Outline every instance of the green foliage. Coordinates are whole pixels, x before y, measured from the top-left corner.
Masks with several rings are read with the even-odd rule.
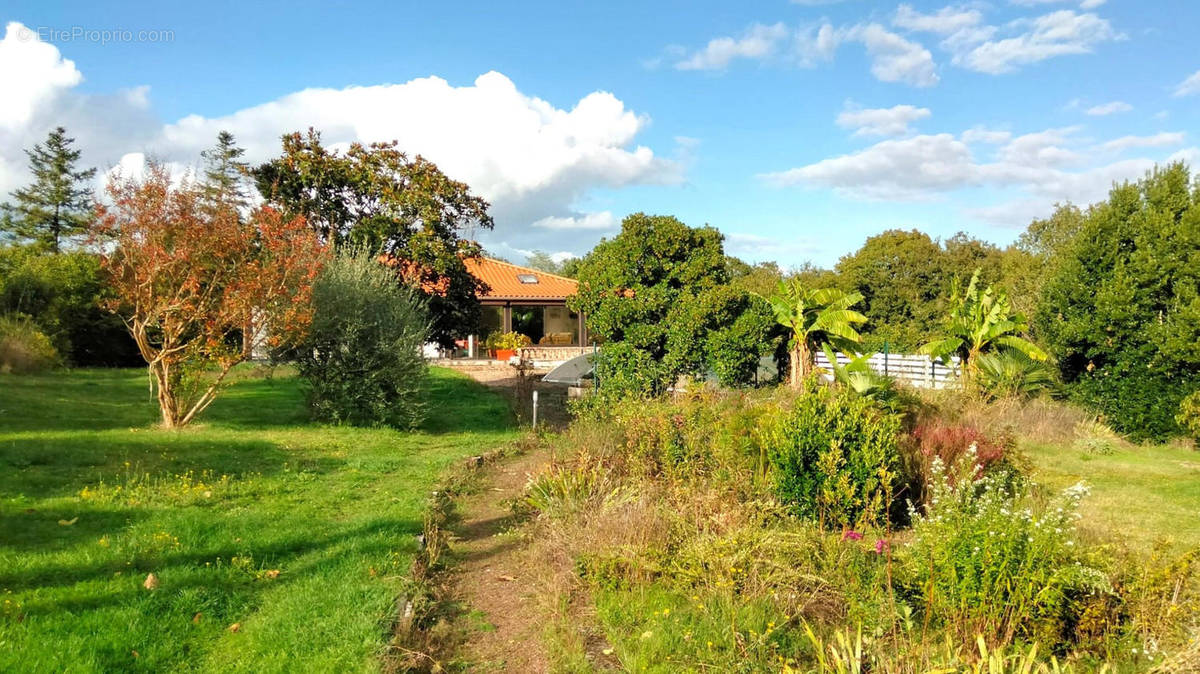
[[[75,139],[67,137],[64,127],[58,127],[49,133],[44,144],[35,144],[32,150],[26,150],[33,179],[31,184],[12,193],[14,203],[4,205],[4,227],[8,235],[20,241],[31,241],[55,253],[59,252],[61,244],[72,237],[84,234],[93,218],[93,194],[87,183],[95,174],[95,169],[76,170],[75,165],[80,156],[80,151],[72,148]]]
[[[142,360],[132,339],[120,318],[100,306],[107,292],[100,273],[99,257],[82,251],[52,254],[36,246],[14,246],[0,249],[0,312],[21,313],[29,316],[69,364],[77,366],[111,366],[140,364]]]
[[[525,265],[530,268],[545,272],[570,278],[574,278],[578,268],[579,258],[571,257],[561,261],[557,261],[548,252],[533,249],[527,257]]]
[[[893,499],[893,486],[898,483],[900,464],[899,442],[900,424],[898,417],[882,411],[870,400],[846,392],[820,388],[769,414],[758,431],[757,440],[765,449],[771,466],[779,498],[801,516],[816,518],[827,524],[843,526],[886,522]]]
[[[990,642],[1007,642],[1014,636],[1057,643],[1070,639],[1074,625],[1069,618],[1090,595],[1097,602],[1114,592],[1103,572],[1080,564],[1075,537],[1075,513],[1087,489],[1080,484],[1067,489],[1036,511],[1026,504],[1025,484],[998,473],[981,474],[974,451],[968,451],[955,463],[945,467],[938,458],[933,462],[928,504],[924,512],[913,511],[913,538],[903,557],[905,581],[913,595],[923,598],[925,614],[965,639],[981,634]]]
[[[529,337],[523,334],[515,332],[502,333],[497,331],[487,336],[484,342],[484,348],[488,350],[516,350],[521,348],[530,346],[532,341]]]
[[[1055,386],[1054,372],[1048,363],[1034,359],[1022,352],[1014,349],[1004,349],[982,354],[976,357],[976,382],[981,390],[994,398],[1028,398],[1050,390]]]
[[[249,164],[242,160],[245,150],[238,146],[232,133],[223,130],[218,133],[215,145],[211,148],[200,152],[205,164],[200,185],[205,202],[212,207],[231,207],[237,209],[244,208],[249,205],[250,187],[247,183],[249,176]]]
[[[669,317],[667,351],[664,364],[669,370],[690,373],[714,372],[722,385],[731,387],[744,386],[754,382],[760,358],[773,352],[777,337],[769,306],[764,300],[730,286],[721,285],[705,291],[671,312]]]
[[[39,330],[31,320],[22,315],[0,315],[0,373],[30,374],[43,371],[57,366],[60,361],[59,355],[48,337]]]
[[[990,285],[982,291],[978,287],[980,272],[976,270],[965,290],[961,291],[956,287],[952,294],[950,312],[941,329],[942,336],[922,346],[917,352],[948,362],[952,356],[960,357],[964,375],[973,375],[977,366],[977,355],[998,350],[1015,350],[1033,360],[1044,361],[1049,358],[1041,349],[1021,336],[1029,329],[1023,317],[1013,312],[1006,292]]]
[[[836,288],[810,288],[797,279],[780,282],[775,292],[768,299],[776,321],[788,331],[790,342],[791,387],[801,389],[812,370],[816,351],[822,345],[828,343],[841,350],[854,351],[862,338],[854,327],[867,321],[866,317],[851,308],[862,300],[861,294],[848,293]]]
[[[493,223],[486,200],[472,194],[467,184],[450,179],[433,163],[419,156],[412,158],[396,149],[396,143],[352,144],[344,154],[323,147],[319,133],[311,130],[305,135],[295,133],[283,136],[283,155],[252,170],[258,188],[268,202],[289,216],[301,215],[322,238],[338,247],[348,243],[379,251],[396,259],[398,271],[415,288],[437,288],[439,292],[425,292],[430,320],[430,339],[451,348],[456,338],[481,331],[481,314],[476,292],[484,289],[483,283],[468,272],[462,259],[482,253],[472,234],[475,228],[492,229]]]
[[[1197,390],[1183,399],[1180,404],[1179,412],[1176,416],[1176,421],[1196,443],[1200,449],[1200,390]]]
[[[1179,431],[1174,418],[1183,397],[1200,386],[1200,189],[1193,185],[1190,169],[1182,162],[1153,170],[1141,181],[1114,186],[1107,201],[1089,208],[1062,259],[1046,284],[1036,319],[1037,330],[1057,358],[1062,377],[1074,396],[1102,411],[1116,429],[1134,439],[1163,438]]]
[[[297,363],[301,376],[308,380],[310,404],[316,419],[360,425],[381,424],[410,429],[423,420],[426,408],[426,366],[421,350],[427,335],[428,319],[418,294],[397,282],[391,271],[379,263],[376,256],[359,249],[344,249],[321,273],[313,288],[313,321],[307,335],[297,350]]]
[[[826,343],[823,348],[826,358],[830,365],[830,370],[835,382],[860,396],[883,402],[890,401],[896,395],[895,380],[890,377],[876,373],[869,364],[871,354],[851,355],[848,363],[842,365],[837,358],[837,353]]]
[[[605,344],[598,368],[600,394],[610,396],[657,394],[667,389],[681,374],[697,374],[705,359],[700,355],[705,329],[689,306],[727,281],[721,233],[711,227],[691,228],[675,218],[637,213],[624,218],[620,235],[600,242],[579,267],[579,293],[568,300],[571,310],[586,312],[589,331]],[[672,339],[672,332],[688,336]]]

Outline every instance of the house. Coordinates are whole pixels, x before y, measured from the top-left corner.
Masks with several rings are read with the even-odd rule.
[[[467,337],[465,346],[468,358],[482,356],[481,340],[493,332],[516,332],[528,336],[533,344],[528,357],[536,361],[558,362],[589,350],[590,341],[584,315],[573,312],[567,307],[567,298],[575,294],[578,285],[576,280],[490,258],[465,259],[467,270],[486,284],[490,290],[478,296],[483,312],[484,334]]]

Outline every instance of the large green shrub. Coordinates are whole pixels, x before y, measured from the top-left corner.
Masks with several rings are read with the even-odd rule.
[[[25,316],[0,315],[0,373],[10,373],[25,374],[39,372],[53,367],[59,364],[59,355],[48,337],[40,331],[32,321]]]
[[[20,313],[28,316],[49,339],[59,353],[71,364],[79,366],[120,366],[137,365],[143,362],[132,339],[120,318],[99,306],[106,290],[100,275],[99,260],[96,255],[80,251],[53,254],[34,246],[0,248],[0,312]]]
[[[609,393],[638,394],[657,394],[674,384],[680,375],[700,375],[707,369],[706,341],[710,332],[730,327],[748,305],[744,292],[723,287],[728,281],[721,233],[710,227],[692,228],[673,217],[636,214],[625,217],[619,236],[600,242],[578,267],[579,292],[567,301],[572,310],[586,312],[589,332],[603,342],[605,352],[621,346],[612,356],[604,355],[599,367],[602,393],[606,378],[621,387],[608,389]],[[725,352],[720,362],[727,375],[742,377],[747,369],[741,363],[726,369]],[[755,326],[747,324],[740,328],[750,334]]]
[[[1182,398],[1200,385],[1200,194],[1185,163],[1176,163],[1153,171],[1140,181],[1114,186],[1107,200],[1090,208],[1060,257],[1044,287],[1034,327],[1056,357],[1064,380],[1075,397],[1101,410],[1116,429],[1134,439],[1162,439],[1179,431],[1175,419]]]
[[[888,517],[901,464],[899,446],[900,418],[882,410],[872,401],[845,391],[821,387],[772,412],[762,423],[757,436],[770,461],[778,496],[799,515],[816,518],[827,524],[845,526],[880,523]]]
[[[308,381],[310,404],[315,417],[325,421],[363,425],[382,424],[411,428],[424,418],[427,367],[421,352],[428,333],[428,317],[418,294],[398,281],[392,272],[379,263],[376,256],[353,248],[340,253],[322,272],[313,287],[313,321],[308,335],[297,350],[297,363],[301,376]]]

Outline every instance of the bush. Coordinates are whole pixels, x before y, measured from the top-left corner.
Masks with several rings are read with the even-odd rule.
[[[992,398],[1029,398],[1049,390],[1054,386],[1055,382],[1053,371],[1047,363],[1035,360],[1015,349],[1003,349],[979,355],[976,360],[976,382],[982,391]]]
[[[1182,400],[1176,420],[1180,426],[1196,443],[1200,450],[1200,390],[1192,393]]]
[[[666,367],[645,350],[639,349],[625,342],[607,343],[600,352],[595,363],[596,391],[598,399],[608,401],[630,398],[647,398],[663,393],[673,382],[667,382],[669,375]]]
[[[297,367],[309,385],[309,401],[314,415],[318,420],[363,425],[381,424],[412,428],[423,419],[427,369],[421,350],[428,333],[428,317],[416,292],[405,286],[371,254],[361,250],[342,251],[321,273],[313,287],[313,321],[308,335],[297,350]]]
[[[0,316],[0,372],[23,374],[35,373],[57,366],[60,360],[58,353],[47,336],[43,333],[25,316]]]
[[[991,472],[1008,464],[1013,444],[1010,439],[992,440],[976,427],[968,424],[948,424],[936,419],[919,423],[910,434],[912,450],[909,454],[910,473],[915,477],[914,492],[922,495],[925,486],[933,482],[932,465],[937,462],[944,466],[955,466],[969,453],[973,453],[975,465],[979,467],[980,475]]]
[[[123,366],[142,365],[143,361],[132,338],[120,318],[99,306],[106,290],[100,276],[98,256],[83,252],[50,254],[27,247],[10,247],[0,251],[0,312],[19,313],[29,316],[40,331],[44,333],[64,359],[75,366]]]
[[[799,515],[818,518],[824,523],[844,526],[879,523],[888,517],[901,464],[898,445],[900,429],[900,418],[882,410],[871,401],[848,392],[819,388],[815,392],[798,397],[791,405],[786,405],[765,419],[758,435],[773,470],[778,497]]]
[[[922,598],[926,615],[966,640],[982,634],[991,643],[1009,642],[1014,636],[1054,643],[1068,641],[1072,625],[1064,623],[1080,612],[1070,608],[1090,594],[1110,596],[1113,591],[1104,573],[1081,564],[1075,545],[1075,513],[1087,489],[1081,484],[1069,488],[1036,512],[1025,505],[1027,485],[992,473],[973,479],[980,472],[975,451],[967,451],[954,465],[933,460],[929,504],[922,513],[913,508],[913,537],[903,556],[907,586],[912,596]]]

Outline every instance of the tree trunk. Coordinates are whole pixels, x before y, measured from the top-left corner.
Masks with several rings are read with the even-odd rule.
[[[790,355],[790,385],[793,390],[804,391],[807,365],[806,361],[807,355],[807,350],[803,342],[797,342],[792,348]]]
[[[157,398],[160,408],[163,428],[176,428],[179,424],[180,413],[177,399],[175,394],[173,378],[166,365],[161,361],[150,364],[150,369],[157,388]]]

